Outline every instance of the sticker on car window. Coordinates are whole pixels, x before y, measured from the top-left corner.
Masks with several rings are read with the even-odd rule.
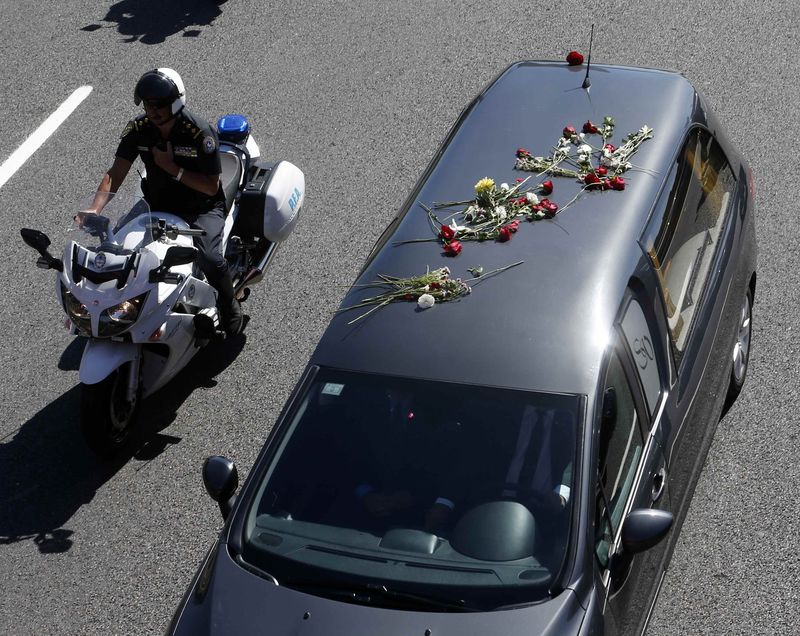
[[[328,395],[339,396],[344,388],[345,384],[326,383],[323,388],[321,393],[324,395]]]
[[[647,322],[641,307],[636,299],[632,299],[622,320],[622,328],[636,364],[636,370],[641,379],[649,412],[652,414],[658,400],[661,388],[661,381],[655,357],[654,345]]]

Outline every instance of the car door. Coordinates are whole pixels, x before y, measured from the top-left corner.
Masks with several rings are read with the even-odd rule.
[[[637,634],[643,631],[663,574],[666,540],[639,554],[629,554],[622,548],[621,535],[626,515],[632,510],[641,508],[671,511],[666,459],[661,443],[660,426],[664,391],[660,366],[664,361],[663,352],[659,350],[639,301],[630,293],[624,306],[618,330],[617,344],[610,357],[603,386],[603,404],[599,418],[597,505],[595,554],[605,603],[604,613],[607,632],[611,634]]]

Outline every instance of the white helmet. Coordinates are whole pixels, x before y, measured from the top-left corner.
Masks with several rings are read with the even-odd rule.
[[[184,107],[186,103],[184,85],[180,76],[175,70],[168,68],[159,68],[147,72],[138,80],[134,93],[134,101],[137,106],[143,101],[149,101],[160,102],[164,105],[171,105],[171,111],[173,115],[178,114]]]

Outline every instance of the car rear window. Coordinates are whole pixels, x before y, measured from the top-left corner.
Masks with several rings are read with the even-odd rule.
[[[499,590],[537,588],[544,594],[560,567],[566,551],[575,492],[573,478],[582,401],[579,396],[550,394],[434,382],[320,369],[298,406],[247,515],[244,557],[290,586],[294,580],[367,580],[416,592],[433,589],[463,598],[493,598],[496,606],[508,599]]]

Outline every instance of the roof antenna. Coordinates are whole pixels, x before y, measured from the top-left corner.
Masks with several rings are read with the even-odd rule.
[[[593,32],[594,24],[592,24],[591,27],[590,39],[590,43],[587,61],[587,65],[586,74],[583,83],[581,87],[588,90],[590,88],[591,84],[589,77],[590,68],[591,60],[591,56],[593,36]]]

